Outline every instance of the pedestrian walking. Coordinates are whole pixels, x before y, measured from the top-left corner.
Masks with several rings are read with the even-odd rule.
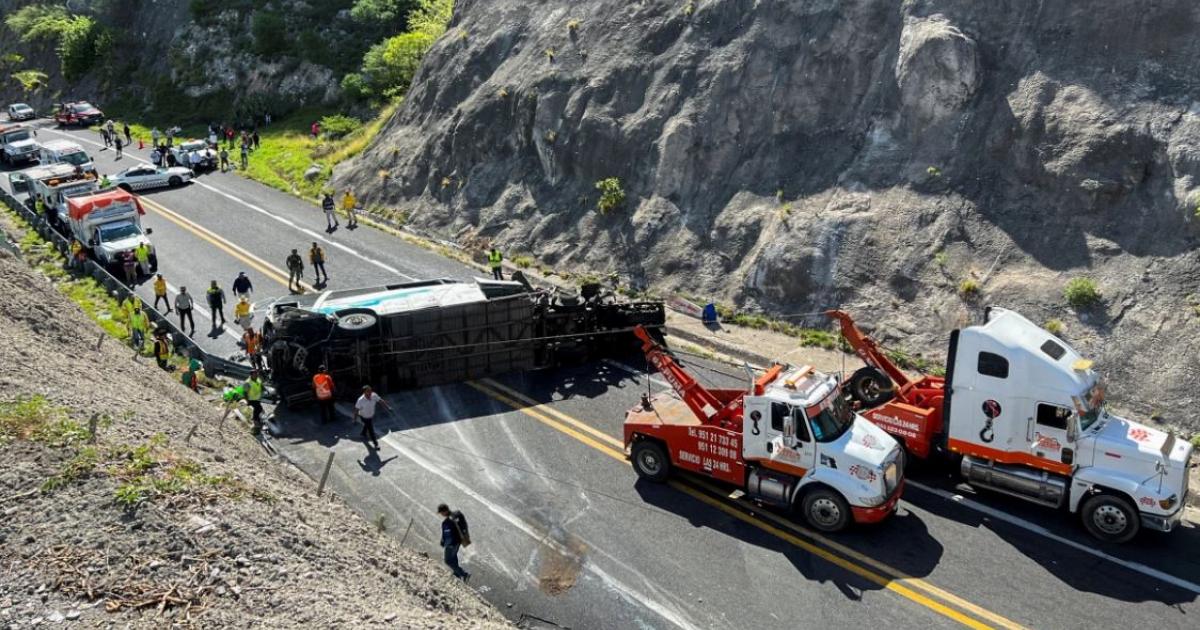
[[[235,322],[241,326],[244,330],[250,329],[252,321],[251,314],[251,306],[246,296],[241,296],[234,309]]]
[[[355,403],[354,419],[363,423],[361,435],[365,444],[369,439],[375,450],[379,450],[379,444],[373,423],[377,405],[382,405],[385,410],[391,411],[390,405],[377,394],[373,392],[371,386],[363,386],[361,395]]]
[[[123,132],[127,146],[132,144],[131,130],[126,121],[123,125]]]
[[[149,324],[149,320],[146,314],[141,308],[140,304],[135,304],[134,311],[130,314],[129,321],[129,325],[132,347],[140,354],[144,347],[145,335]]]
[[[189,329],[185,325],[185,321],[190,327],[190,333],[185,333],[193,337],[195,333],[195,326],[192,312],[194,306],[194,302],[191,295],[187,293],[186,287],[181,286],[178,294],[175,299],[175,309],[178,313],[181,332],[185,332]]]
[[[245,143],[241,145],[240,153],[241,169],[245,171],[248,167],[248,147]]]
[[[104,128],[107,132],[111,138],[116,138],[114,121],[112,119],[108,119],[105,123]]]
[[[243,390],[246,401],[253,411],[252,421],[253,425],[252,431],[255,436],[261,434],[263,425],[262,417],[263,411],[261,402],[264,386],[258,368],[251,371],[249,378],[243,384]]]
[[[153,286],[155,297],[154,308],[158,309],[160,300],[167,305],[167,315],[172,312],[170,301],[167,294],[167,284],[162,274],[157,274]]]
[[[134,250],[135,258],[139,267],[139,272],[148,275],[152,272],[150,265],[150,245],[144,241],[138,244]]]
[[[111,137],[110,133],[106,127],[101,127],[100,131],[102,138],[103,147],[106,148],[111,145]]]
[[[223,310],[225,305],[226,299],[224,291],[219,287],[216,280],[212,280],[209,288],[206,293],[207,303],[212,314],[212,319],[213,329],[226,324],[226,320]],[[217,322],[219,317],[220,323]]]
[[[162,134],[155,125],[151,131],[152,145],[158,148],[160,139]]]
[[[171,345],[166,330],[161,328],[155,330],[154,351],[156,362],[161,369],[168,371],[171,369],[169,363],[172,353]]]
[[[503,255],[497,248],[493,246],[488,253],[487,257],[493,276],[494,280],[503,280],[503,274],[502,267]]]
[[[243,333],[242,340],[248,358],[253,368],[261,370],[263,368],[262,357],[262,347],[263,339],[260,333],[256,332],[252,327],[247,327]]]
[[[322,365],[318,368],[318,372],[313,378],[313,385],[314,395],[320,408],[323,423],[331,423],[335,418],[335,409],[334,407],[336,390],[332,376],[328,374],[326,366]]]
[[[335,211],[335,202],[331,193],[326,192],[323,196],[322,203],[322,208],[325,214],[327,221],[327,232],[332,233],[339,225]]]
[[[250,136],[252,148],[257,150],[260,145],[260,136],[256,127],[253,131]]]
[[[230,166],[229,161],[229,154],[227,148],[222,148],[219,153],[220,165],[220,171],[224,173],[228,171]]]
[[[119,254],[119,256],[124,274],[125,282],[128,286],[132,287],[136,284],[137,278],[137,263],[135,255],[132,251],[124,251]]]
[[[313,242],[310,249],[309,254],[310,262],[314,269],[314,283],[318,285],[323,283],[321,277],[324,273],[324,281],[328,282],[328,274],[325,268],[325,255],[322,248],[315,242]]]
[[[451,568],[453,575],[465,581],[469,579],[471,574],[462,569],[459,563],[458,554],[460,547],[471,545],[468,525],[466,519],[460,511],[453,511],[445,504],[440,504],[437,508],[437,513],[443,518],[442,527],[441,545],[444,551],[444,560],[447,566]]]
[[[297,250],[293,249],[286,260],[286,266],[289,271],[289,290],[296,292],[303,292],[302,280],[303,272],[303,261]],[[295,286],[293,289],[293,282]]]
[[[357,228],[356,210],[357,206],[357,200],[352,189],[347,189],[343,197],[342,202],[343,209],[346,213],[348,217],[348,229]]]
[[[120,136],[114,136],[115,155],[115,159],[121,159],[123,156],[122,149],[123,151],[124,142]]]
[[[232,285],[232,290],[235,296],[239,298],[248,298],[253,291],[253,287],[251,282],[244,272],[239,272]]]

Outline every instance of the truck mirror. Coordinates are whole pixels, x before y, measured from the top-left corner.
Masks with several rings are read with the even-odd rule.
[[[796,411],[794,410],[784,419],[783,434],[783,441],[786,446],[790,447],[794,447],[796,442]]]
[[[1076,441],[1077,436],[1078,416],[1073,414],[1068,418],[1067,427],[1067,438],[1068,442],[1073,443]]]
[[[153,234],[153,229],[151,228],[146,228],[145,233],[146,235],[150,235]]]

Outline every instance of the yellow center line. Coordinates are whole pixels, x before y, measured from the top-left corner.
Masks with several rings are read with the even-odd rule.
[[[882,562],[772,514],[760,512],[752,516],[688,484],[672,479],[669,485],[723,512],[940,614],[972,628],[988,628],[993,627],[933,599],[935,597],[1000,627],[1012,630],[1025,630],[1023,626],[933,585],[922,579],[910,576]],[[570,416],[490,379],[467,383],[475,389],[552,428],[577,439],[603,454],[628,464],[621,441],[601,432]],[[719,494],[725,494],[710,484],[698,482],[704,487]],[[786,530],[791,530],[824,546],[818,546]],[[849,559],[833,554],[830,549],[836,551]]]
[[[288,275],[264,260],[174,211],[167,208],[160,203],[149,199],[143,196],[139,196],[140,201],[146,206],[168,220],[214,246],[273,280],[288,287]],[[301,286],[307,290],[314,290],[311,285],[301,282]]]

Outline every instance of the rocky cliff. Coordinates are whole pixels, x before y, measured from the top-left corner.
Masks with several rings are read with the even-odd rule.
[[[1192,384],[1200,374],[1200,262],[1197,257],[1200,192],[1200,74],[1194,71],[1200,52],[1200,5],[1190,0],[1113,0],[1105,3],[943,0],[587,0],[459,0],[449,31],[426,57],[404,105],[372,148],[336,173],[337,185],[356,184],[370,202],[407,207],[414,225],[454,238],[485,237],[511,252],[528,251],[549,265],[616,273],[636,284],[724,300],[776,314],[808,313],[838,304],[874,324],[885,339],[937,357],[951,328],[980,319],[985,304],[1015,307],[1038,323],[1060,319],[1066,338],[1097,358],[1111,377],[1114,396],[1142,413],[1197,427],[1183,412],[1198,399]],[[1093,306],[1068,307],[1063,287],[1076,276],[1094,279],[1103,299]],[[618,177],[626,198],[621,208],[598,212],[597,180]]]

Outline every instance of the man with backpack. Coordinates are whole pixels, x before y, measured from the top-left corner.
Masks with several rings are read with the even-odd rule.
[[[451,511],[446,504],[440,504],[437,508],[437,513],[443,518],[441,544],[444,550],[444,561],[451,569],[455,576],[467,582],[471,574],[462,569],[459,563],[458,554],[460,547],[470,545],[471,543],[467,521],[460,511]]]

